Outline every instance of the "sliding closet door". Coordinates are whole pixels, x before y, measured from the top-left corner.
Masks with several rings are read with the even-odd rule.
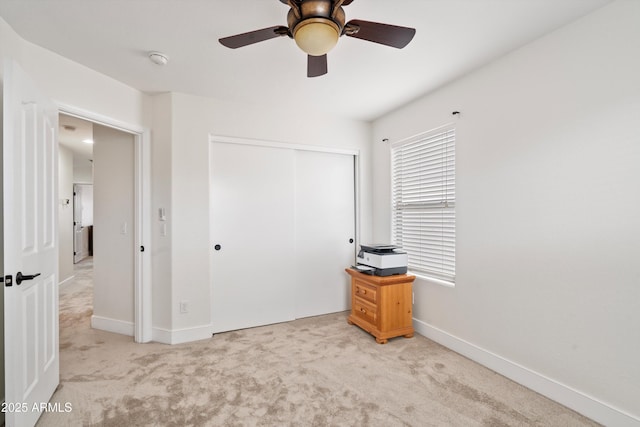
[[[355,244],[351,239],[355,240],[354,155],[306,151],[296,151],[296,165],[295,196],[296,201],[295,222],[296,256],[295,269],[297,278],[296,285],[296,318],[305,317],[347,310],[350,303],[350,281],[344,269],[354,263],[355,253]]]
[[[226,331],[291,320],[294,318],[294,295],[295,277],[293,273],[294,247],[294,151],[286,149],[212,142],[210,153],[211,183],[212,293],[212,321],[214,332]]]

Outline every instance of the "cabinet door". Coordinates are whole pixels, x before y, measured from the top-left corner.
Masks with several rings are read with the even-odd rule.
[[[211,190],[211,209],[212,321],[214,332],[226,331],[291,320],[294,318],[294,276],[292,268],[295,260],[294,241],[294,150],[213,142],[210,148]],[[221,245],[219,250],[214,249],[213,245]]]
[[[295,171],[295,230],[296,252],[295,272],[297,277],[295,289],[297,318],[348,310],[350,306],[350,280],[343,270],[354,263],[355,255],[355,242],[349,242],[355,239],[354,155],[349,155],[308,151],[297,151],[295,157],[296,166]]]

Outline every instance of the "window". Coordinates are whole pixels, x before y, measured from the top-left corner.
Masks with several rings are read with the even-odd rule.
[[[402,247],[408,253],[409,271],[453,283],[455,279],[455,128],[447,126],[404,140],[392,145],[392,234],[394,244]]]

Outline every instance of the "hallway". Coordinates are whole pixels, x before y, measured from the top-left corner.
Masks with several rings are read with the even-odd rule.
[[[72,331],[71,327],[80,323],[86,322],[88,327],[90,327],[90,320],[93,310],[93,257],[90,256],[74,265],[74,277],[69,281],[61,285],[59,289],[59,299],[60,345],[61,350],[70,344],[65,339],[65,335]]]

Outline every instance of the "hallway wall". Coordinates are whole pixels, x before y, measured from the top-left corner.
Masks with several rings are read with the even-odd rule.
[[[59,172],[58,176],[59,180],[58,190],[59,192],[58,215],[59,257],[59,284],[73,276],[73,189],[73,154],[70,149],[60,144],[59,147]],[[68,199],[69,203],[65,204]]]
[[[134,175],[134,139],[133,135],[100,125],[94,125],[94,309],[91,326],[98,328],[126,334],[133,335],[134,310]]]

